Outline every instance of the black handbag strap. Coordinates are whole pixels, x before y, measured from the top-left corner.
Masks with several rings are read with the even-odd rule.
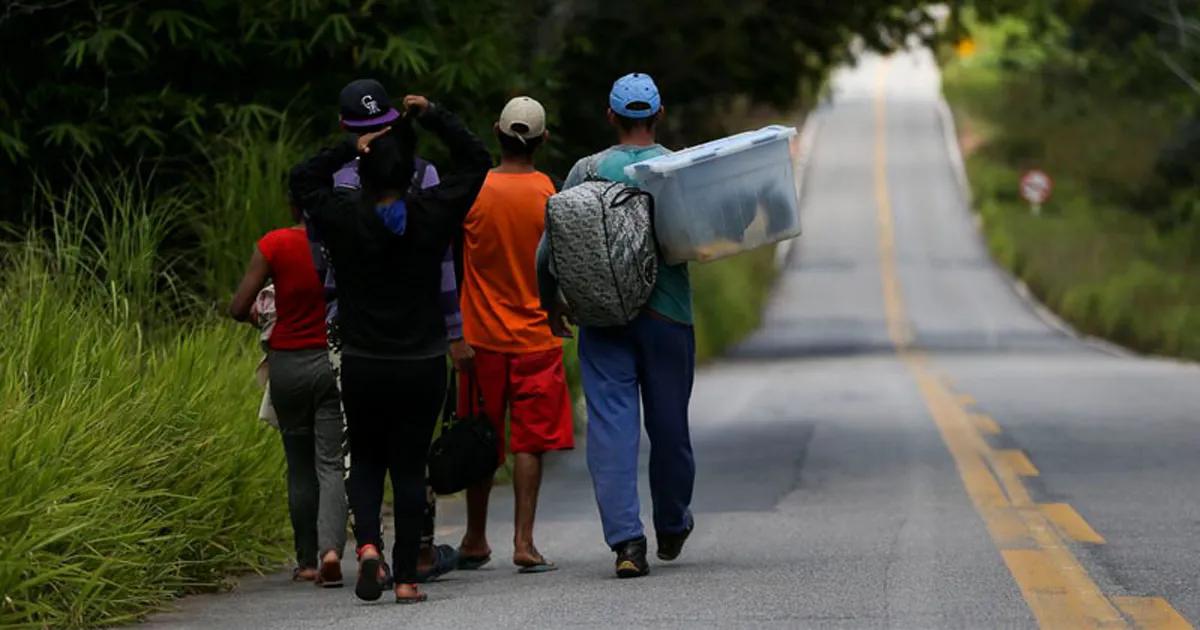
[[[458,389],[459,373],[452,366],[449,370],[449,380],[441,421],[443,431],[458,418],[457,410],[458,404]],[[467,417],[475,417],[480,409],[484,409],[484,400],[477,375],[472,371],[469,378],[471,392],[468,401]]]
[[[443,434],[453,420],[456,414],[457,402],[457,375],[455,370],[451,367],[449,371],[449,379],[441,417],[441,429]]]

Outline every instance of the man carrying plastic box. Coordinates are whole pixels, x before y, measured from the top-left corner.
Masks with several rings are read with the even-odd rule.
[[[676,560],[695,524],[690,511],[695,471],[689,432],[688,409],[694,376],[695,346],[692,324],[691,289],[686,264],[668,266],[660,260],[656,285],[643,312],[627,325],[610,327],[580,327],[579,354],[588,415],[587,455],[606,541],[616,554],[616,574],[624,579],[648,574],[647,545],[639,512],[637,469],[641,428],[640,411],[644,406],[646,430],[651,442],[649,472],[659,559]],[[569,173],[563,189],[597,178],[634,185],[623,173],[626,166],[670,152],[655,141],[656,126],[663,112],[659,90],[650,76],[636,72],[616,80],[609,96],[608,120],[616,131],[619,144],[578,161]],[[545,238],[538,250],[539,285],[555,334],[569,335]]]

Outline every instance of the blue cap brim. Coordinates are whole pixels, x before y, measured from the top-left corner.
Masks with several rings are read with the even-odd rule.
[[[643,109],[632,109],[628,108],[629,104],[635,102],[647,102],[643,101],[617,102],[610,99],[610,108],[617,114],[626,118],[639,119],[653,117],[661,108],[661,103],[649,102],[650,107]]]

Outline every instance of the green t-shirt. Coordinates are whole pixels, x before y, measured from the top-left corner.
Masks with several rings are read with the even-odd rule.
[[[618,145],[578,161],[571,170],[564,183],[564,188],[569,188],[585,181],[589,172],[606,180],[636,185],[624,172],[625,166],[669,153],[668,149],[656,144],[648,146]],[[669,265],[660,260],[656,285],[647,304],[648,308],[665,317],[689,325],[693,323],[692,296],[687,264]]]

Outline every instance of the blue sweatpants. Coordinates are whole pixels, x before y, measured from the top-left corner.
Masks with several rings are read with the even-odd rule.
[[[641,408],[645,410],[645,428],[650,441],[649,475],[655,531],[662,533],[679,533],[691,525],[690,505],[694,486],[695,469],[688,425],[688,408],[695,372],[695,341],[692,327],[643,314],[626,326],[607,328],[580,328],[579,354],[588,413],[587,456],[606,541],[610,547],[643,536],[637,485],[639,444],[641,433]]]

